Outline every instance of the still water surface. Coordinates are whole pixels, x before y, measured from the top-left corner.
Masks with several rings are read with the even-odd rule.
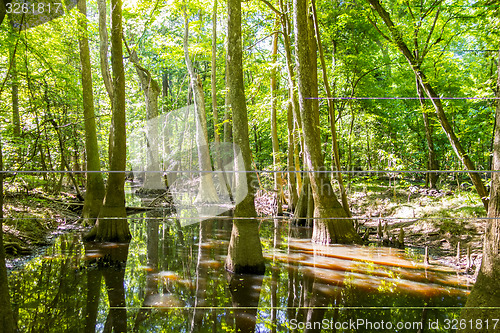
[[[266,263],[266,274],[262,276],[232,276],[223,269],[231,230],[231,219],[212,220],[181,227],[179,220],[166,218],[130,218],[133,239],[129,245],[119,244],[96,245],[83,243],[78,234],[68,234],[59,238],[46,254],[29,262],[24,270],[15,272],[10,277],[13,300],[20,328],[24,332],[111,332],[111,327],[116,331],[143,332],[277,332],[305,331],[315,323],[322,323],[323,332],[331,332],[336,324],[356,322],[356,325],[337,326],[337,332],[417,332],[421,322],[428,332],[450,332],[444,326],[447,320],[457,318],[471,287],[451,269],[435,265],[426,268],[418,251],[377,247],[343,246],[321,246],[310,244],[310,230],[292,227],[285,221],[262,221],[261,235]],[[405,321],[407,328],[397,329]],[[440,328],[429,330],[429,325]]]

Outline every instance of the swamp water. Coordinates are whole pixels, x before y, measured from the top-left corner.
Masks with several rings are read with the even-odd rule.
[[[130,244],[109,244],[103,247],[83,243],[79,234],[62,235],[45,254],[30,261],[23,270],[13,272],[10,277],[12,299],[21,332],[108,332],[114,331],[145,332],[280,332],[303,331],[310,327],[318,331],[357,332],[417,332],[422,324],[426,332],[449,332],[453,320],[457,319],[471,287],[452,269],[435,265],[424,267],[419,251],[376,247],[314,245],[309,242],[311,230],[292,227],[285,221],[262,220],[261,235],[267,273],[263,276],[233,276],[225,271],[224,264],[232,226],[230,218],[221,218],[181,227],[177,219],[130,218],[130,226],[133,238]]]

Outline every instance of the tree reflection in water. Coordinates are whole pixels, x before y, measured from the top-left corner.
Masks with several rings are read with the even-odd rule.
[[[127,332],[127,314],[124,283],[125,271],[129,249],[129,243],[85,243],[86,254],[90,254],[94,259],[87,266],[87,311],[85,332],[95,332],[97,315],[99,304],[101,281],[103,276],[108,296],[109,309],[104,326],[104,332]]]
[[[456,317],[467,296],[469,287],[451,270],[434,264],[424,269],[418,256],[401,250],[371,247],[345,246],[321,246],[310,244],[306,230],[293,227],[286,223],[261,223],[261,232],[267,269],[265,276],[244,276],[227,274],[223,267],[231,231],[231,219],[212,220],[181,228],[178,220],[150,215],[146,221],[142,218],[131,221],[131,230],[134,236],[131,245],[82,243],[78,236],[67,235],[60,237],[46,255],[29,262],[24,270],[11,274],[12,298],[22,332],[102,332],[107,330],[141,332],[289,332],[291,319],[303,324],[310,323],[344,321],[360,318],[373,321],[428,321]],[[431,305],[450,308],[434,310]]]
[[[239,275],[228,273],[229,288],[231,293],[233,310],[231,315],[234,316],[235,330],[236,332],[247,333],[255,332],[255,330],[257,319],[257,314],[262,284],[264,276],[254,275]]]

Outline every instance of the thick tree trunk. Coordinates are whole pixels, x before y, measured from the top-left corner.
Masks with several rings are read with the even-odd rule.
[[[201,177],[198,194],[195,200],[195,203],[216,203],[220,201],[212,178],[212,168],[209,150],[208,147],[208,134],[206,117],[205,102],[204,94],[202,84],[199,75],[195,73],[193,65],[189,57],[188,44],[189,28],[188,19],[185,13],[185,32],[183,42],[185,60],[191,80],[191,86],[193,90],[195,105],[196,139],[198,154],[199,168],[201,172],[200,177]]]
[[[235,157],[236,184],[235,188],[240,190],[247,189],[246,196],[242,190],[235,193],[236,204],[233,225],[226,263],[226,269],[236,274],[245,273],[264,274],[265,267],[259,235],[259,223],[254,219],[256,215],[254,200],[255,186],[255,174],[250,172],[251,168],[251,155],[248,132],[248,120],[243,78],[241,28],[241,0],[227,0],[228,11],[227,76],[229,92],[228,100],[233,116],[233,135],[235,147],[234,157],[238,156],[238,146],[241,151],[243,161]],[[242,217],[247,217],[250,219],[237,219]]]
[[[414,55],[407,46],[402,37],[401,33],[393,23],[388,12],[382,7],[378,0],[366,0],[379,15],[389,29],[393,40],[407,60],[425,93],[431,101],[436,112],[439,121],[455,153],[467,171],[475,171],[475,166],[467,153],[463,148],[451,125],[448,120],[441,102],[440,98],[427,79]],[[469,172],[469,176],[475,188],[483,203],[484,207],[488,210],[488,193],[479,173],[473,172]]]
[[[111,50],[112,58],[113,80],[112,124],[113,144],[110,148],[110,173],[108,178],[103,207],[102,208],[97,221],[95,239],[98,241],[107,241],[128,242],[131,237],[126,217],[124,184],[125,180],[126,154],[126,130],[125,107],[125,78],[123,62],[122,31],[122,0],[111,0],[112,9]]]
[[[85,198],[82,216],[87,224],[93,225],[101,209],[105,192],[104,182],[100,170],[100,160],[95,121],[94,102],[89,45],[87,36],[86,7],[86,0],[78,0],[78,9],[85,19],[81,20],[80,25],[83,29],[82,34],[79,39],[80,57],[82,72],[81,81],[82,79],[83,101],[83,112],[85,131],[86,168],[86,170],[92,172],[86,174],[87,181]]]
[[[278,47],[278,35],[276,32],[273,37],[272,52],[272,63],[273,61],[271,72],[271,134],[273,154],[274,171],[278,171],[281,167],[279,143],[277,125],[276,91],[277,87],[276,76],[277,76],[276,63]],[[283,194],[282,187],[282,174],[279,172],[274,172],[274,179],[275,184],[274,188],[277,196],[277,215],[281,216],[283,214],[282,205],[282,200]]]
[[[4,197],[3,188],[3,182],[4,174],[0,172],[0,305],[0,327],[2,328],[2,332],[8,333],[12,333],[16,331],[16,325],[13,314],[10,299],[9,288],[5,258],[5,251],[3,241],[3,195]],[[0,171],[3,171],[2,145],[0,141]]]
[[[431,121],[431,119],[425,109],[424,96],[421,84],[416,77],[416,85],[422,111],[423,115],[425,133],[428,151],[428,170],[439,170],[439,165],[436,159],[434,146],[433,139],[433,131]],[[431,188],[436,188],[439,175],[438,173],[428,173],[426,177],[426,184]]]
[[[470,319],[475,323],[480,321],[482,325],[481,329],[475,329],[461,330],[464,332],[498,332],[498,326],[494,327],[492,319],[497,320],[500,316],[500,174],[498,171],[500,170],[500,50],[499,48],[498,59],[498,71],[497,75],[495,128],[493,152],[493,170],[497,172],[493,172],[491,178],[491,186],[487,225],[485,231],[482,263],[477,280],[471,293],[468,297],[465,307],[461,313],[461,318],[468,324]],[[492,324],[487,328],[485,324],[487,320]]]
[[[300,111],[304,136],[305,160],[308,167],[315,207],[313,236],[311,241],[324,244],[339,243],[361,243],[361,239],[354,229],[351,221],[336,197],[327,174],[323,172],[325,170],[322,156],[319,129],[314,125],[317,124],[314,104],[318,101],[309,98],[313,95],[313,80],[311,76],[312,70],[310,61],[308,24],[307,15],[307,1],[301,0],[294,0],[294,13],[295,39],[297,59],[298,86]]]

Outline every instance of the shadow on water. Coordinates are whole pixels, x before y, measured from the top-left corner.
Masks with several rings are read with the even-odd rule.
[[[130,245],[82,243],[78,235],[63,235],[45,255],[29,262],[24,270],[15,272],[10,276],[13,304],[20,328],[24,332],[260,332],[352,332],[385,331],[372,326],[389,321],[394,325],[388,332],[418,332],[420,328],[428,328],[431,323],[457,318],[471,287],[452,269],[436,265],[424,266],[421,257],[415,252],[389,248],[350,246],[320,246],[309,243],[309,230],[293,227],[281,221],[266,221],[261,223],[261,235],[267,270],[264,276],[230,275],[223,269],[231,232],[231,219],[215,219],[182,227],[178,219],[161,216],[161,212],[152,211],[130,220],[133,239]],[[413,324],[396,330],[396,324],[402,322]],[[435,329],[431,332],[448,331]],[[354,321],[357,326],[348,325]]]

